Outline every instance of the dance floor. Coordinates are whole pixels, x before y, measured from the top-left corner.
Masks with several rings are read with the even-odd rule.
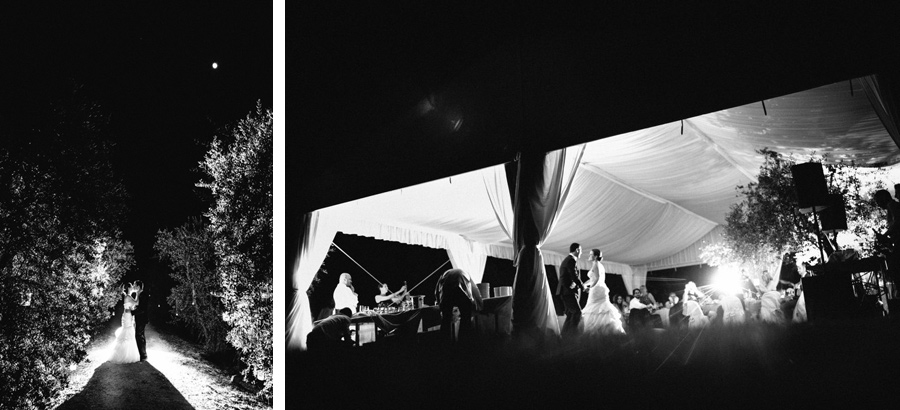
[[[413,340],[372,344],[338,353],[320,354],[309,352],[288,354],[286,393],[287,406],[306,405],[350,408],[422,407],[427,408],[547,408],[563,405],[586,405],[597,407],[643,403],[641,407],[746,408],[805,408],[827,402],[828,408],[893,403],[900,374],[898,351],[900,344],[900,320],[860,319],[779,326],[757,323],[736,327],[711,327],[701,330],[671,330],[651,329],[620,336],[588,337],[539,342],[520,337],[482,339],[470,346],[445,346],[432,335]]]

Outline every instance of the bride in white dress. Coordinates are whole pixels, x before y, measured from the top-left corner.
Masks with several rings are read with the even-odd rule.
[[[609,301],[609,290],[605,283],[605,269],[601,263],[602,257],[601,251],[597,249],[592,249],[589,258],[593,263],[588,275],[589,279],[586,287],[589,291],[588,300],[582,312],[584,328],[584,333],[606,334],[625,333],[622,323],[620,311]]]
[[[131,311],[137,306],[140,294],[139,290],[134,285],[130,285],[127,292],[123,285],[124,308],[121,320],[122,326],[116,332],[116,338],[112,354],[109,361],[115,363],[132,363],[140,361],[140,357],[135,336],[134,319]]]

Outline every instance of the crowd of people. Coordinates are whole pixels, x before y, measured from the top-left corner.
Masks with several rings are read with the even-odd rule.
[[[605,272],[601,263],[602,253],[599,249],[592,249],[588,257],[592,265],[588,275],[588,283],[581,284],[575,265],[582,252],[580,244],[574,242],[570,247],[570,253],[560,266],[559,284],[555,293],[561,297],[565,310],[565,321],[562,327],[562,336],[567,337],[583,333],[595,333],[612,334],[651,328],[667,329],[685,327],[694,329],[714,325],[733,325],[756,322],[782,324],[807,321],[805,300],[801,291],[801,277],[796,266],[795,254],[789,253],[784,255],[780,275],[774,278],[767,270],[761,273],[758,280],[752,281],[742,273],[743,290],[739,295],[719,292],[704,292],[692,281],[687,282],[682,292],[670,292],[665,299],[658,300],[644,285],[634,289],[630,295],[609,295],[609,289],[603,283]],[[587,295],[588,300],[583,309],[579,305],[578,294]]]
[[[787,253],[783,256],[779,274],[774,276],[764,269],[753,281],[743,270],[741,274],[742,294],[732,294],[716,292],[705,293],[692,282],[687,282],[682,292],[671,292],[659,301],[644,285],[634,289],[630,295],[610,295],[610,289],[605,285],[606,273],[601,249],[592,249],[586,256],[591,265],[585,282],[576,264],[582,253],[581,244],[572,243],[569,254],[559,266],[558,282],[555,292],[562,302],[565,318],[560,330],[563,338],[581,334],[621,334],[648,328],[701,328],[709,326],[725,326],[756,322],[780,324],[807,322],[806,304],[795,254]],[[459,269],[450,269],[442,275],[435,290],[435,304],[441,307],[441,332],[446,339],[459,340],[471,339],[474,331],[472,321],[475,313],[481,310],[482,300],[478,287],[467,273]],[[334,292],[335,316],[349,317],[358,312],[359,300],[349,273],[343,273]],[[382,282],[375,300],[379,307],[397,306],[410,297],[405,285],[392,293],[387,284]],[[891,236],[900,225],[893,222],[900,212],[900,203],[885,195],[888,191],[880,191],[875,194],[877,204],[887,210],[888,229],[885,235]],[[349,326],[349,320],[339,318],[321,322],[313,332],[324,333],[320,327]],[[329,330],[325,332],[339,343],[351,344],[349,332]],[[452,323],[458,323],[459,330],[451,335]],[[841,251],[835,247],[834,255]]]

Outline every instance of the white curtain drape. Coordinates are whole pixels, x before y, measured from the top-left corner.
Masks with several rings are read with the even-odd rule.
[[[483,276],[487,258],[482,245],[465,239],[460,237],[447,240],[447,252],[450,260],[453,267],[465,271],[476,284],[481,283]]]
[[[293,295],[286,325],[286,345],[288,349],[306,350],[306,335],[311,331],[313,319],[306,291],[311,283],[324,260],[337,232],[328,212],[320,210],[304,215],[303,221],[300,232],[300,239],[293,265]]]
[[[482,170],[482,176],[489,201],[497,221],[501,228],[508,238],[512,239],[514,213],[511,196],[509,189],[505,167],[504,165],[499,165]]]
[[[647,277],[648,269],[646,265],[642,265],[638,266],[631,266],[630,272],[622,274],[625,285],[629,294],[633,292],[633,290],[645,285]]]
[[[559,335],[560,331],[555,309],[552,303],[552,292],[547,281],[543,258],[540,248],[552,231],[559,216],[564,210],[567,197],[584,151],[584,145],[555,151],[545,154],[523,154],[520,158],[516,195],[513,233],[516,271],[513,299],[513,327],[515,332],[526,334],[547,335]]]
[[[576,146],[554,151],[547,153],[544,166],[544,174],[545,182],[539,199],[532,200],[532,210],[542,212],[543,224],[538,225],[540,237],[538,248],[542,245],[550,235],[563,212],[584,152],[586,144]]]

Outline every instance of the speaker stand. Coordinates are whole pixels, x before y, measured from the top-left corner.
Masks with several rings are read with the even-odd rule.
[[[824,257],[824,252],[822,240],[822,236],[823,234],[819,223],[818,214],[816,210],[816,206],[812,206],[812,210],[814,217],[814,222],[816,227],[817,233],[817,245],[820,251],[820,263],[823,268],[823,276],[827,270]]]

